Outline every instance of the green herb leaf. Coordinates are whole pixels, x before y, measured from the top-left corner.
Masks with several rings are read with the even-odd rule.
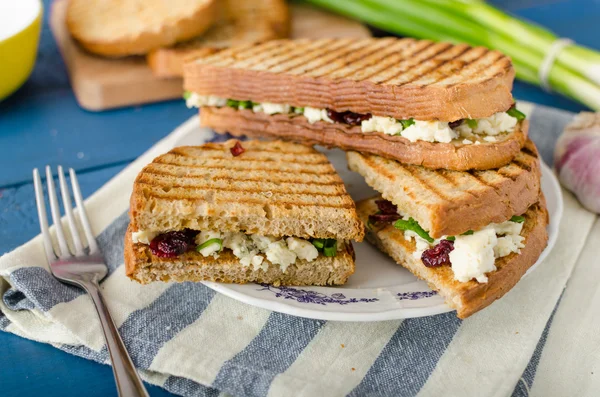
[[[223,247],[223,243],[222,239],[216,238],[212,238],[199,245],[196,247],[196,251],[200,252],[201,250],[214,244],[218,244],[219,246],[219,251],[221,251]]]
[[[474,129],[476,128],[478,124],[477,120],[473,119],[466,119],[466,122],[468,126],[472,129]]]
[[[445,239],[449,241],[455,241],[456,239],[456,237],[454,236],[449,236]]]
[[[473,230],[469,230],[465,232],[460,235],[473,235],[474,233],[474,231]]]
[[[292,107],[291,109],[292,113],[301,114],[305,113],[304,112],[304,107]]]
[[[325,239],[313,239],[312,242],[312,244],[316,247],[318,251],[322,251],[325,245]]]
[[[246,100],[248,101],[239,101],[238,108],[241,109],[248,109],[252,108],[252,101]]]
[[[240,102],[240,101],[229,99],[227,99],[226,105],[233,108],[238,109]]]
[[[521,216],[514,216],[510,218],[510,221],[517,223],[523,223],[525,221],[525,217]]]
[[[192,93],[191,91],[184,91],[183,95],[183,99],[187,100],[188,99],[191,97]]]
[[[404,120],[400,120],[400,122],[402,125],[403,129],[405,129],[412,125],[416,124],[415,123],[413,118],[409,118],[411,119]]]
[[[507,112],[510,116],[515,118],[519,121],[524,120],[526,117],[526,115],[518,110],[514,107],[510,109]]]
[[[409,230],[414,232],[422,238],[433,244],[434,240],[417,222],[412,217],[407,220],[399,220],[394,223],[394,227],[400,230],[404,231]]]
[[[324,247],[323,252],[326,257],[335,257],[337,253],[337,240],[333,239],[327,239]]]

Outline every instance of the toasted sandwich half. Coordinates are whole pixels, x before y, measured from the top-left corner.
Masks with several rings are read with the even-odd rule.
[[[284,0],[226,0],[219,3],[219,12],[214,25],[205,33],[189,41],[181,43],[171,47],[163,47],[150,52],[147,56],[147,62],[156,76],[165,78],[183,76],[183,66],[186,61],[218,52],[220,50],[235,45],[261,42],[269,40],[288,37],[290,29],[288,6]]]
[[[377,156],[352,152],[346,153],[350,168],[364,176],[367,183],[384,195],[360,202],[357,206],[360,218],[367,224],[367,239],[441,294],[450,306],[456,309],[459,317],[464,318],[487,306],[510,290],[537,260],[547,243],[548,215],[540,184],[541,172],[537,149],[530,140],[511,163],[495,170],[465,172],[427,169],[420,166],[403,165],[397,162]]]
[[[201,108],[201,123],[221,133],[278,138],[311,144],[319,144],[375,154],[402,162],[437,169],[465,170],[498,168],[510,162],[520,151],[527,139],[528,125],[524,114],[515,109],[511,91],[515,73],[509,57],[486,48],[410,39],[382,38],[356,39],[328,38],[319,39],[278,40],[235,47],[187,63],[184,68],[184,83],[187,105]]]
[[[354,271],[354,253],[350,240],[362,241],[364,234],[363,225],[356,214],[355,205],[333,167],[324,155],[309,147],[288,142],[228,141],[223,143],[210,143],[196,147],[179,147],[157,158],[142,170],[135,181],[130,205],[130,224],[125,237],[125,256],[126,272],[129,277],[143,284],[155,281],[201,281],[206,280],[235,283],[259,282],[280,285],[342,285]]]
[[[508,292],[537,260],[546,246],[548,237],[547,231],[548,215],[542,195],[539,202],[531,206],[520,216],[515,216],[504,222],[490,224],[483,228],[463,235],[451,236],[428,240],[422,230],[415,232],[417,225],[410,225],[405,216],[398,219],[403,223],[399,225],[388,216],[386,222],[377,219],[384,219],[381,208],[389,207],[391,203],[379,197],[366,200],[356,204],[361,219],[369,224],[366,239],[419,278],[427,282],[432,289],[439,292],[449,306],[456,309],[459,318],[465,318],[488,306]]]

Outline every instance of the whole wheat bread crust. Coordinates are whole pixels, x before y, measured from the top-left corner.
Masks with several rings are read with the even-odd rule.
[[[411,256],[415,249],[414,241],[406,241],[403,232],[390,225],[375,225],[371,230],[367,231],[367,240],[389,255],[399,264],[406,268],[419,278],[427,282],[431,288],[439,292],[445,299],[448,305],[457,310],[458,317],[463,319],[488,306],[511,290],[525,273],[537,260],[547,244],[548,236],[546,228],[548,224],[548,216],[543,195],[540,203],[533,205],[524,215],[526,219],[521,235],[525,237],[525,246],[518,255],[514,253],[496,260],[497,271],[487,273],[488,283],[479,283],[473,280],[466,282],[460,282],[454,279],[452,270],[450,266],[431,268],[426,267],[421,260]],[[357,203],[360,218],[366,222],[369,214],[373,214],[377,209],[374,198]]]
[[[510,163],[519,152],[527,140],[529,122],[526,120],[519,124],[514,132],[498,137],[498,142],[489,142],[481,141],[481,144],[445,143],[436,143],[421,141],[412,142],[402,136],[392,136],[381,133],[363,133],[360,126],[351,126],[343,124],[320,121],[311,124],[305,117],[298,115],[268,114],[261,112],[255,113],[251,110],[238,110],[228,107],[217,108],[204,106],[201,110],[201,125],[209,127],[220,133],[229,133],[235,136],[262,137],[288,140],[311,145],[316,144],[378,155],[408,164],[420,165],[433,169],[444,169],[460,171],[494,169]]]
[[[73,8],[74,1],[70,0],[68,9],[66,23],[69,31],[82,47],[92,53],[108,57],[120,57],[132,55],[143,55],[156,48],[172,45],[178,42],[188,40],[206,31],[212,24],[216,16],[217,4],[215,0],[208,0],[191,14],[174,21],[167,21],[157,30],[148,30],[139,32],[134,35],[111,38],[109,34],[100,39],[90,37],[86,31],[86,23],[75,12]],[[89,3],[82,7],[92,7]],[[107,29],[112,28],[108,24]]]
[[[293,236],[303,238],[332,238],[345,241],[350,240],[363,241],[364,228],[355,211],[355,204],[347,192],[341,179],[325,155],[307,146],[281,141],[247,141],[240,143],[246,151],[235,158],[230,151],[237,139],[221,143],[209,143],[195,147],[178,147],[156,158],[139,173],[135,181],[130,201],[130,219],[136,230],[144,230],[161,232],[189,228],[196,230],[243,231],[249,234],[276,236]]]
[[[235,47],[184,65],[184,89],[203,95],[213,95],[226,98],[286,104],[355,112],[406,119],[454,121],[465,118],[482,118],[509,109],[513,103],[511,92],[515,73],[509,58],[498,52],[485,49],[410,39],[385,38],[381,39],[362,39],[276,40],[257,45]],[[418,65],[410,64],[415,60],[422,60]]]
[[[520,215],[539,200],[540,190],[541,167],[536,146],[529,140],[511,163],[495,170],[474,171],[466,172],[442,170],[431,170],[420,166],[406,165],[374,155],[348,152],[347,157],[350,169],[361,174],[369,185],[382,194],[384,198],[397,205],[399,211],[412,217],[435,239],[445,235],[458,235],[469,230],[477,230],[492,222],[500,223],[515,215]]]
[[[343,251],[339,251],[335,257],[328,257],[320,256],[311,263],[301,259],[288,267],[284,274],[279,265],[273,265],[265,258],[264,262],[268,264],[267,272],[261,269],[256,270],[251,266],[245,267],[240,264],[238,259],[228,250],[222,252],[219,258],[205,257],[195,251],[184,254],[177,258],[162,258],[154,256],[147,245],[132,243],[131,234],[133,229],[130,224],[125,236],[124,251],[126,275],[130,278],[142,284],[158,281],[194,282],[205,281],[232,283],[264,283],[276,285],[339,285],[344,284],[355,269],[354,260],[354,253],[351,243],[347,242]]]

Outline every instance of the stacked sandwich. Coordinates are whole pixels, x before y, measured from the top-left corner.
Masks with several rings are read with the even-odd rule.
[[[516,109],[511,93],[514,71],[510,60],[501,53],[483,48],[408,39],[359,39],[281,40],[233,48],[185,64],[184,82],[187,104],[201,108],[201,123],[219,132],[242,136],[275,138],[345,148],[351,169],[361,174],[382,195],[358,204],[359,215],[368,226],[369,240],[444,296],[448,304],[457,309],[459,317],[466,317],[504,295],[536,261],[546,244],[548,218],[540,183],[541,169],[536,146],[527,138],[528,124],[524,114]]]
[[[184,62],[189,58],[214,53],[224,48],[234,45],[260,42],[272,39],[289,37],[289,18],[286,0],[248,0],[244,1],[224,0],[176,0],[168,2],[153,0],[106,0],[100,1],[70,0],[68,4],[67,19],[67,26],[72,36],[87,50],[95,54],[107,57],[121,57],[133,55],[146,55],[148,64],[157,77],[174,77],[181,76]]]
[[[343,183],[325,156],[310,147],[287,142],[233,141],[210,143],[196,147],[179,147],[157,158],[142,170],[134,184],[130,208],[130,224],[125,236],[125,262],[127,276],[141,283],[160,281],[199,281],[206,280],[238,283],[257,282],[278,285],[326,285],[343,284],[354,271],[354,252],[350,240],[362,241],[365,229],[357,215],[354,203],[346,191]]]

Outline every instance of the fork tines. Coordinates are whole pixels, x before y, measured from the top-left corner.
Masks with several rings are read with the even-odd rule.
[[[58,174],[61,193],[63,204],[67,218],[69,231],[73,241],[74,253],[70,251],[61,221],[60,210],[53,178],[52,171],[50,166],[46,166],[46,174],[47,188],[52,218],[54,224],[56,228],[56,234],[58,242],[58,250],[54,250],[49,230],[45,203],[41,178],[37,168],[33,170],[33,174],[37,208],[39,217],[40,227],[44,242],[45,250],[49,261],[53,261],[57,258],[66,258],[74,255],[79,257],[86,255],[84,248],[76,223],[69,190],[64,174],[62,166],[58,166]],[[79,216],[85,236],[89,246],[89,255],[99,253],[99,249],[91,229],[85,209],[78,181],[74,170],[69,168],[69,173],[73,192]]]

